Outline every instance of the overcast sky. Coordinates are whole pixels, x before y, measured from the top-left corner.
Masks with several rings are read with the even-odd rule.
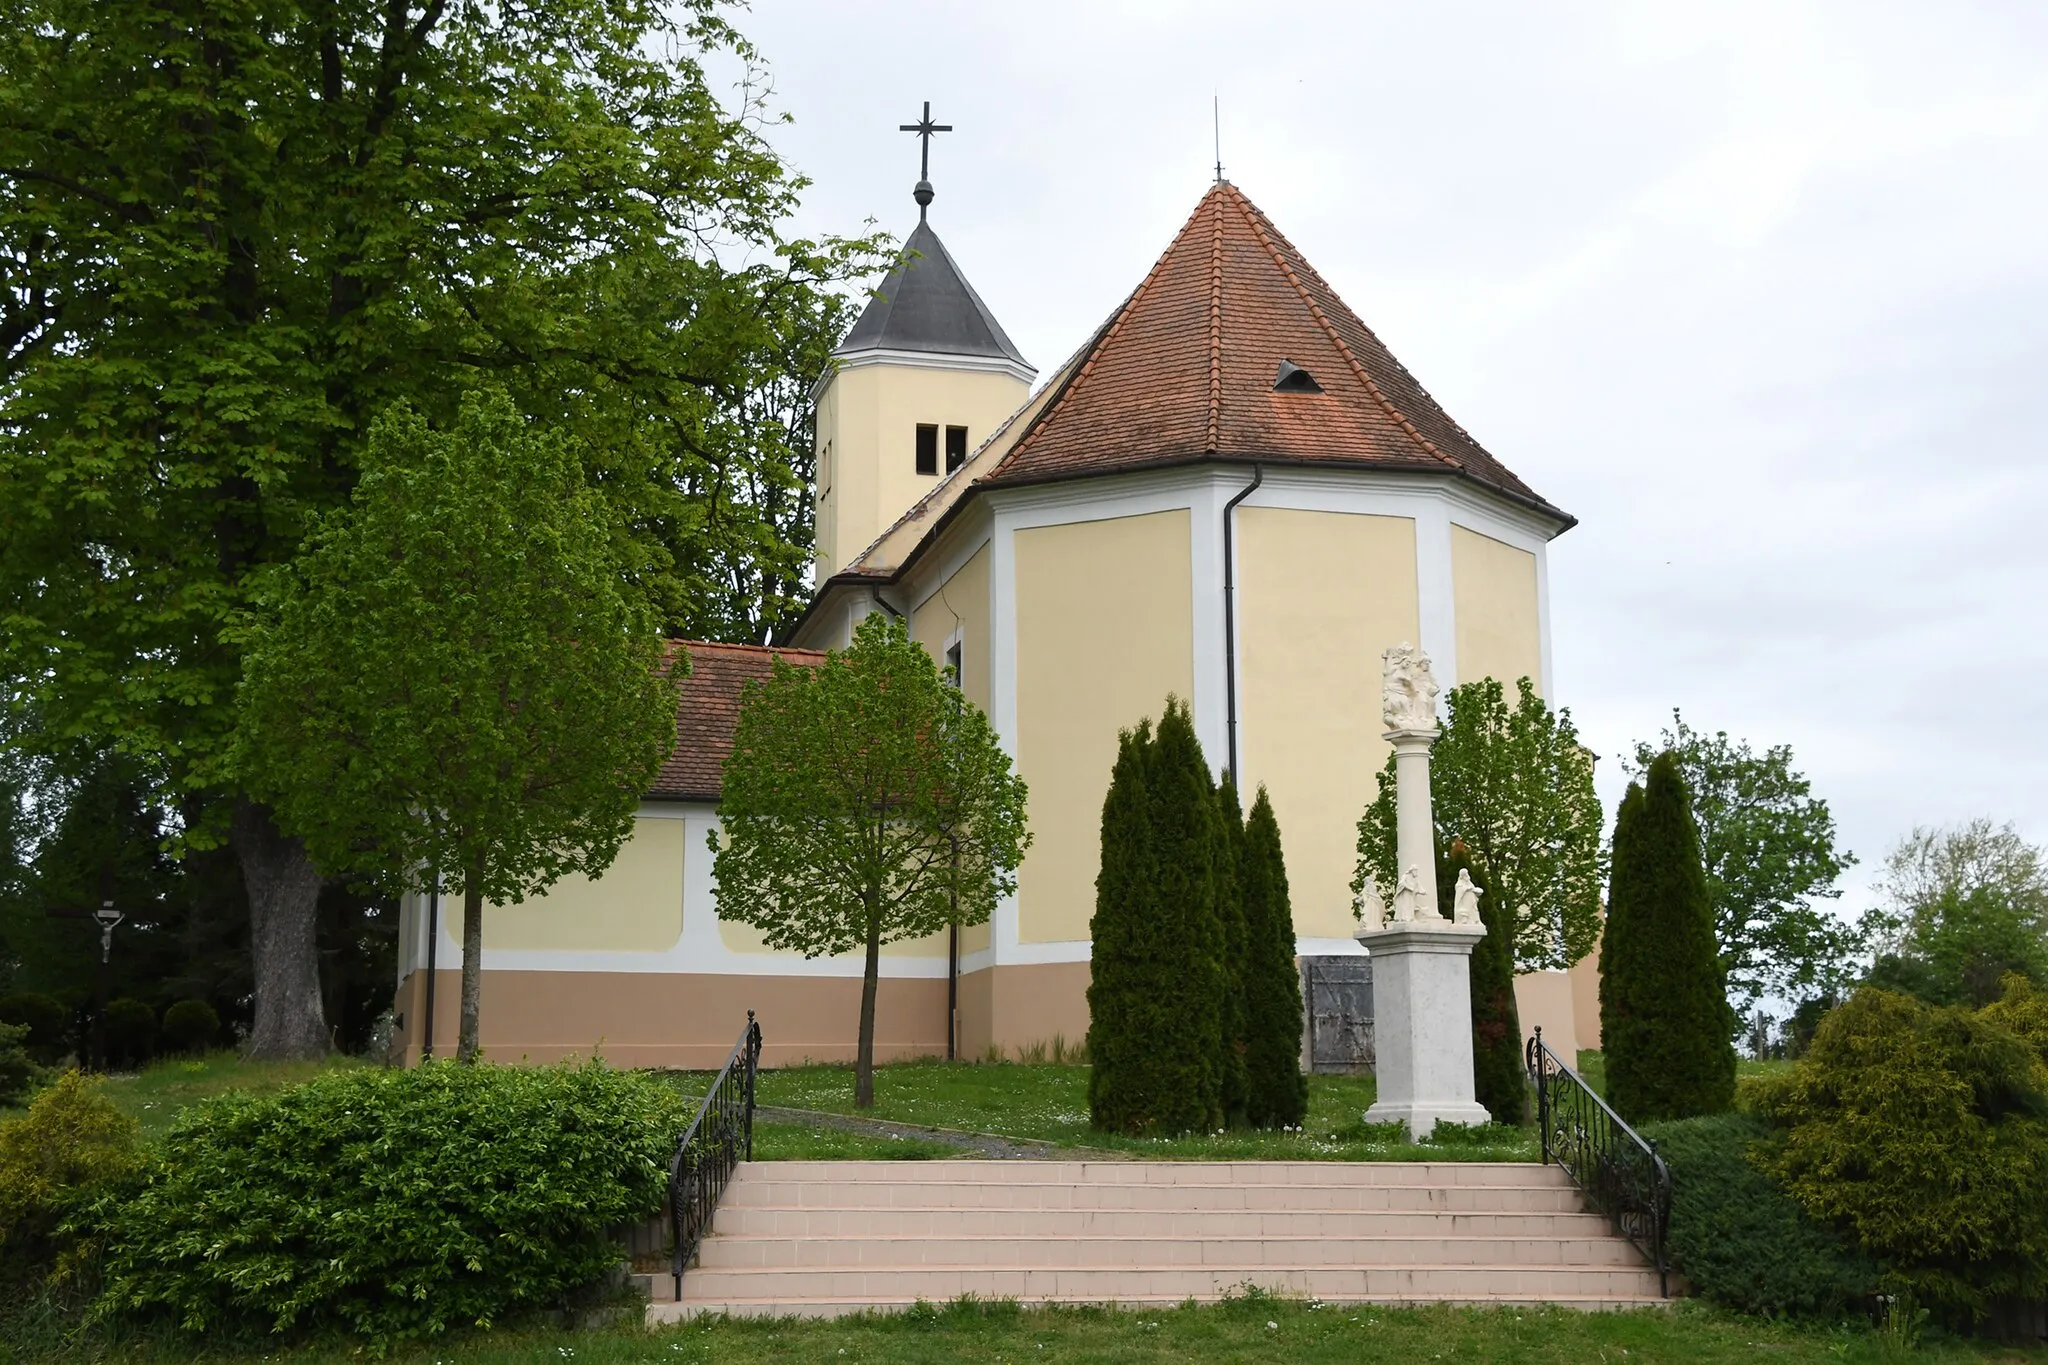
[[[1455,418],[1540,493],[1581,520],[1550,549],[1555,688],[1597,752],[1610,811],[1623,781],[1616,759],[1680,708],[1695,727],[1791,746],[1858,856],[1851,905],[1892,841],[1914,824],[1992,815],[2048,840],[2045,600],[2048,581],[2048,4],[1655,4],[987,4],[766,0],[739,21],[773,67],[777,103],[796,119],[772,137],[811,179],[802,228],[854,232],[869,218],[900,237],[914,222],[915,138],[897,131],[926,101],[958,131],[934,139],[932,223],[1031,363],[1050,373],[1141,278],[1211,181],[1211,93],[1221,96],[1225,174],[1262,207]]]

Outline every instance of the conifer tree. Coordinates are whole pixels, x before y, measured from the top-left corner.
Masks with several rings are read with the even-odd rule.
[[[1096,909],[1091,921],[1091,976],[1087,994],[1090,1018],[1087,1040],[1091,1124],[1106,1131],[1142,1131],[1154,1118],[1151,1039],[1159,1030],[1156,1016],[1171,1002],[1156,990],[1160,968],[1150,927],[1158,921],[1156,862],[1151,833],[1147,762],[1151,741],[1149,720],[1123,732],[1102,814]]]
[[[1224,944],[1217,907],[1217,867],[1221,822],[1215,788],[1195,736],[1189,709],[1171,697],[1155,732],[1143,725],[1124,735],[1105,806],[1091,964],[1089,1049],[1091,1122],[1105,1130],[1138,1134],[1214,1130],[1223,1121],[1220,1055],[1224,1044]]]
[[[1271,1128],[1302,1124],[1307,1108],[1307,1084],[1299,1065],[1303,1024],[1303,1003],[1295,952],[1296,944],[1279,828],[1264,786],[1260,786],[1242,841],[1240,880],[1246,943],[1243,969],[1246,1037],[1247,1118],[1254,1126]]]
[[[1217,902],[1220,938],[1222,942],[1223,1020],[1223,1046],[1219,1054],[1222,1107],[1227,1126],[1240,1126],[1248,1121],[1247,1050],[1248,927],[1244,895],[1245,834],[1239,796],[1233,776],[1227,773],[1217,792],[1218,813]]]
[[[1668,751],[1651,762],[1641,786],[1632,783],[1620,806],[1614,840],[1613,869],[1601,959],[1601,999],[1608,1100],[1624,1118],[1635,1123],[1724,1112],[1732,1106],[1735,1074],[1734,1015],[1728,1004],[1698,835],[1677,757]]]
[[[1439,865],[1438,878],[1441,914],[1450,919],[1454,911],[1456,882],[1460,871],[1467,871],[1482,893],[1479,904],[1487,935],[1476,945],[1469,964],[1475,1088],[1476,1098],[1498,1123],[1520,1125],[1526,1117],[1528,1080],[1521,1047],[1521,1031],[1514,993],[1514,918],[1511,910],[1489,895],[1486,880],[1463,841],[1454,839]]]

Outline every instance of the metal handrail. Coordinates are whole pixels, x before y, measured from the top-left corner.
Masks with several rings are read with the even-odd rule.
[[[1661,1295],[1669,1297],[1669,1267],[1666,1244],[1671,1204],[1671,1176],[1653,1141],[1643,1138],[1569,1065],[1543,1042],[1539,1026],[1525,1049],[1526,1064],[1537,1089],[1543,1161],[1556,1160],[1588,1201],[1654,1263],[1659,1275]]]
[[[680,1303],[682,1276],[710,1227],[717,1204],[740,1159],[751,1160],[757,1076],[763,1037],[752,1010],[729,1058],[710,1087],[692,1123],[679,1140],[671,1166],[669,1188],[675,1297]]]

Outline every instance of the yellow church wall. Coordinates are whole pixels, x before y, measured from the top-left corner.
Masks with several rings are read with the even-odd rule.
[[[985,712],[989,706],[989,622],[990,612],[989,547],[984,544],[947,580],[914,610],[911,637],[924,646],[943,668],[947,645],[956,629],[960,632],[963,672],[962,687],[967,697]]]
[[[817,424],[820,460],[826,467],[818,514],[818,556],[824,576],[843,568],[940,481],[944,471],[944,426],[966,426],[970,453],[1025,401],[1030,387],[1010,373],[897,364],[861,364],[840,370],[829,382],[819,401]],[[939,475],[918,475],[915,462],[915,427],[921,423],[939,426]]]
[[[1192,696],[1193,660],[1189,513],[1180,509],[1137,516],[1022,529],[1014,534],[1017,754],[1020,773],[1029,787],[1028,812],[1034,842],[1019,873],[1019,939],[1024,942],[1073,941],[1087,938],[1099,860],[1100,814],[1121,730],[1160,713],[1167,694]]]
[[[1512,702],[1517,679],[1528,676],[1540,694],[1542,687],[1541,646],[1536,557],[1531,553],[1455,524],[1452,528],[1452,563],[1458,683],[1498,678]]]
[[[1419,635],[1415,522],[1409,518],[1246,506],[1237,513],[1237,619],[1241,717],[1240,742],[1247,810],[1259,782],[1266,784],[1281,829],[1296,933],[1307,936],[1347,937],[1354,931],[1349,885],[1356,863],[1356,820],[1376,792],[1375,779],[1387,756],[1380,714],[1382,651]]]
[[[769,948],[758,930],[747,924],[719,919],[718,932],[722,945],[733,953],[780,955],[786,951]],[[942,931],[933,935],[881,945],[880,953],[883,958],[912,958],[916,959],[943,958],[947,955],[947,935]],[[864,950],[856,949],[836,957],[850,959],[860,959]]]
[[[517,905],[486,905],[484,916],[485,948],[663,952],[674,946],[682,932],[686,826],[680,819],[640,818],[612,865],[597,879],[569,873],[546,892]]]

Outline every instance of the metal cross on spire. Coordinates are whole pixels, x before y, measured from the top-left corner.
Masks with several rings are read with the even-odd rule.
[[[929,182],[929,157],[930,139],[936,133],[953,131],[952,125],[937,125],[932,120],[929,101],[924,101],[922,119],[916,124],[899,125],[899,130],[916,133],[921,139],[921,158],[920,179],[914,190],[914,197],[920,208],[920,221],[924,221],[926,211],[935,194]]]

